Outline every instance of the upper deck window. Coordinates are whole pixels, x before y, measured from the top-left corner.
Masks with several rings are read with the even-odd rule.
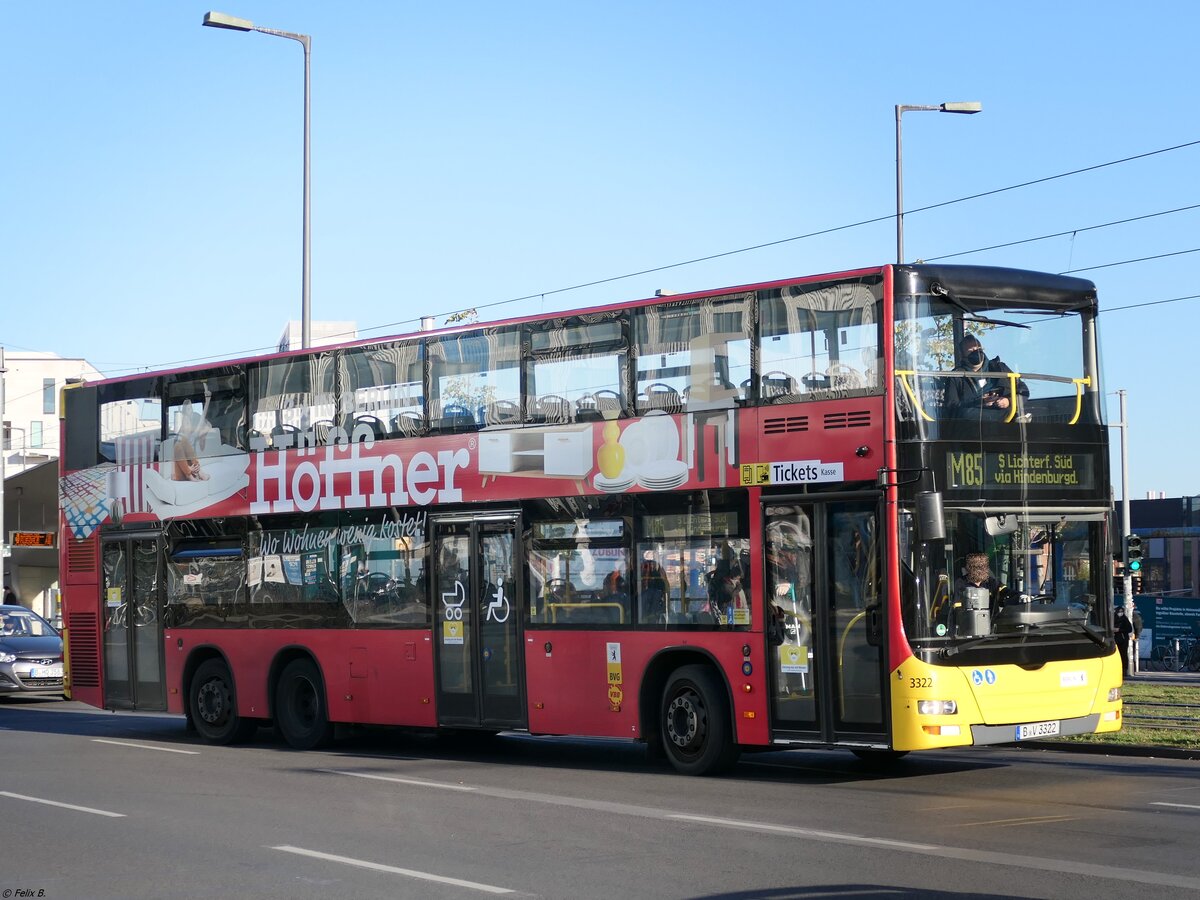
[[[427,352],[430,360],[430,426],[433,430],[448,431],[472,430],[485,424],[518,422],[521,395],[520,362],[520,332],[512,328],[490,328],[429,340]]]
[[[155,461],[162,430],[162,402],[159,383],[155,380],[117,383],[100,387],[98,396],[99,410],[100,454],[103,460],[123,464],[151,462]]]
[[[250,449],[282,448],[298,446],[300,433],[319,430],[320,423],[331,423],[335,412],[335,352],[318,352],[310,356],[299,356],[272,360],[249,367]]]
[[[424,357],[422,343],[411,341],[356,348],[346,351],[341,358],[340,421],[348,423],[347,431],[352,434],[354,426],[367,425],[377,437],[416,436],[426,429],[423,378]]]
[[[880,389],[880,366],[878,300],[879,286],[853,282],[836,283],[791,285],[764,293],[760,299],[762,330],[759,364],[761,398],[766,402],[853,396]]]
[[[222,455],[234,448],[247,450],[245,378],[238,367],[224,367],[196,376],[168,377],[166,388],[167,416],[167,439],[186,456],[197,458]],[[164,459],[172,458],[173,448],[164,445]]]
[[[548,329],[535,328],[530,334],[530,352],[525,415],[527,421],[549,424],[577,421],[594,421],[605,417],[616,418],[627,410],[628,402],[625,373],[628,348],[624,318],[616,313],[553,320]]]
[[[635,312],[635,400],[638,414],[660,409],[670,413],[732,406],[750,395],[755,294],[745,293],[690,301],[682,301],[642,308]]]

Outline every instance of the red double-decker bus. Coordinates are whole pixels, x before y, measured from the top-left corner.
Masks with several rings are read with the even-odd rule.
[[[888,266],[401,336],[77,385],[65,391],[62,436],[62,575],[70,696],[98,707],[182,712],[206,741],[232,744],[272,721],[294,748],[326,745],[336,723],[619,737],[642,741],[686,774],[724,770],[744,747],[845,747],[865,757],[1119,728],[1121,672],[1112,637],[1108,464],[1092,283],[1005,268]]]

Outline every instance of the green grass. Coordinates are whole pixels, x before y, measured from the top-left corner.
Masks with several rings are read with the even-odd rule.
[[[1127,681],[1122,688],[1125,716],[1159,715],[1184,716],[1200,727],[1200,685],[1131,683]],[[1194,731],[1166,726],[1132,723],[1126,719],[1121,730],[1115,733],[1085,735],[1063,738],[1059,740],[1094,744],[1156,746],[1200,751],[1200,729]],[[1138,703],[1160,703],[1189,704],[1194,708],[1186,710],[1167,710],[1139,707]]]

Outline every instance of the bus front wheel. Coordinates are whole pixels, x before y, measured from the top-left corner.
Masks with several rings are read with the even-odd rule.
[[[332,741],[333,727],[328,718],[323,679],[315,664],[306,659],[297,659],[288,664],[283,671],[276,690],[275,717],[280,732],[287,743],[296,750],[308,750],[326,746]]]
[[[197,733],[206,741],[213,744],[226,745],[249,740],[259,724],[254,720],[241,717],[237,714],[236,696],[231,675],[224,661],[217,659],[209,659],[199,665],[191,682],[189,704],[190,719]]]
[[[679,668],[671,677],[664,692],[661,709],[661,722],[663,745],[668,758],[677,771],[690,775],[708,775],[727,771],[736,761],[740,750],[734,742],[727,697],[722,683],[713,669],[702,665],[690,665]]]

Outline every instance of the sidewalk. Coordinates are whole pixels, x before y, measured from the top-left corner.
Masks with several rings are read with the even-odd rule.
[[[1167,684],[1174,683],[1194,685],[1200,685],[1200,673],[1196,672],[1150,671],[1141,671],[1126,677],[1126,681],[1144,683],[1160,683]]]

